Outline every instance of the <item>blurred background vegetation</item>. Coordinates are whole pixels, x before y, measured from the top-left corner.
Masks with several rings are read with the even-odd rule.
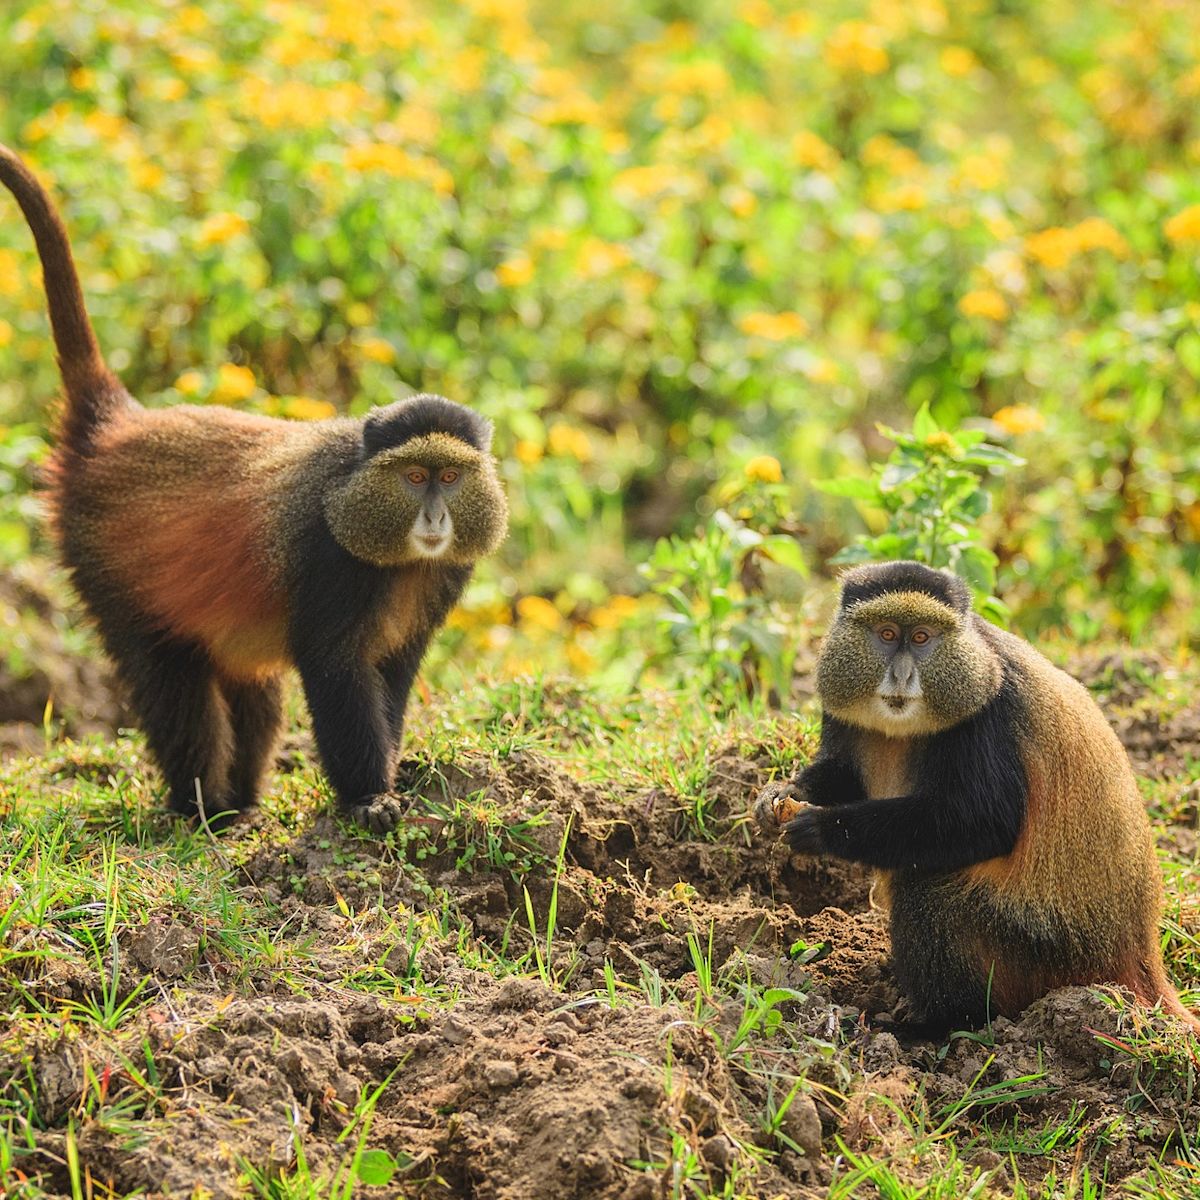
[[[494,421],[515,519],[507,548],[481,573],[436,651],[435,678],[455,653],[499,677],[547,669],[624,682],[700,683],[718,695],[787,696],[797,657],[829,607],[831,559],[912,550],[958,566],[1021,632],[1193,645],[1200,639],[1200,38],[1189,0],[755,0],[725,1],[373,0],[8,0],[0,14],[0,136],[27,155],[61,198],[102,346],[130,389],[148,404],[222,403],[304,419],[362,410],[418,389],[474,404]],[[0,597],[0,655],[16,673],[34,652],[27,611],[38,608],[49,547],[37,521],[34,481],[58,384],[35,257],[14,204],[0,218],[0,565],[12,594]],[[56,618],[68,647],[82,638],[72,618]]]

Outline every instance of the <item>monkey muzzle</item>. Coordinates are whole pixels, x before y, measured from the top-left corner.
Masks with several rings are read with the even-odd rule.
[[[919,670],[913,656],[907,652],[897,654],[889,664],[877,691],[878,698],[893,712],[899,714],[904,712],[923,698],[923,691],[920,680]]]

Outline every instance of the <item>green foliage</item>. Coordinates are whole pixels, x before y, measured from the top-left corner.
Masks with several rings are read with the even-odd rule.
[[[691,539],[660,539],[642,570],[652,592],[663,599],[666,609],[658,615],[659,646],[651,661],[668,669],[678,684],[692,686],[720,704],[733,704],[746,695],[773,689],[777,697],[788,695],[794,650],[785,620],[764,586],[762,563],[771,561],[800,574],[807,570],[795,540],[785,535],[763,535],[718,509]]]
[[[1000,619],[1008,614],[1005,606],[994,594],[998,557],[985,543],[979,522],[989,510],[989,495],[984,489],[989,476],[1023,464],[1023,460],[999,446],[987,442],[984,431],[941,428],[925,404],[917,412],[910,434],[880,424],[878,428],[895,446],[886,463],[874,466],[871,480],[850,478],[822,481],[816,485],[827,494],[851,499],[886,513],[887,527],[879,534],[861,534],[831,561],[842,563],[911,559],[956,573],[969,583],[983,612]]]
[[[1138,637],[1164,622],[1200,637],[1193,583],[1200,571],[1200,315],[1197,54],[1175,0],[1126,5],[1058,0],[1019,5],[710,3],[695,5],[517,3],[272,5],[266,1],[13,0],[0,10],[0,137],[27,152],[63,205],[102,345],[132,391],[148,404],[215,401],[297,417],[356,411],[420,388],[472,402],[493,419],[512,503],[512,538],[498,561],[486,566],[468,604],[487,613],[523,595],[553,598],[581,661],[610,664],[619,639],[591,637],[589,612],[631,588],[655,538],[690,536],[695,514],[721,507],[738,465],[768,450],[784,467],[780,498],[810,562],[823,561],[862,531],[861,521],[812,487],[812,480],[866,473],[877,419],[900,428],[926,403],[945,427],[1033,408],[1039,421],[1007,429],[1031,464],[983,520],[1000,562],[987,592],[1004,596],[1023,632],[1059,625],[1087,638],[1106,626]],[[29,236],[5,197],[0,237],[0,566],[36,547],[30,464],[58,383]],[[495,656],[510,675],[529,665],[534,647],[516,636]],[[497,624],[480,621],[460,639],[488,652]],[[970,550],[964,568],[984,582],[992,566]]]

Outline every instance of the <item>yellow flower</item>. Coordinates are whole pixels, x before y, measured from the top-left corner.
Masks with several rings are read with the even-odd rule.
[[[1025,243],[1026,253],[1037,262],[1053,269],[1060,269],[1066,266],[1074,256],[1077,248],[1075,240],[1068,229],[1060,227],[1052,227],[1027,236]]]
[[[1168,219],[1164,225],[1164,231],[1168,239],[1175,243],[1200,240],[1200,204],[1194,204],[1185,208]]]
[[[737,9],[737,15],[738,19],[756,28],[763,28],[769,25],[774,18],[774,10],[767,0],[742,0]]]
[[[218,370],[214,398],[219,402],[224,402],[247,399],[253,394],[257,387],[254,373],[248,368],[230,363],[223,363]]]
[[[371,337],[363,340],[359,345],[359,349],[364,358],[374,363],[389,364],[395,362],[397,357],[395,349],[389,341],[378,337]]]
[[[593,451],[590,439],[584,430],[561,423],[553,426],[548,433],[547,446],[550,454],[561,457],[570,457],[582,462],[589,462],[593,457]]]
[[[632,255],[626,246],[616,243],[611,243],[595,237],[588,237],[580,248],[579,257],[579,268],[585,278],[593,278],[614,272],[630,262]]]
[[[592,654],[576,642],[569,642],[565,652],[568,662],[575,671],[582,673],[593,672],[597,664],[596,660]]]
[[[614,191],[636,199],[643,199],[658,195],[672,187],[680,175],[679,168],[666,162],[629,167],[617,173],[612,184]]]
[[[747,479],[753,482],[778,483],[782,481],[782,469],[779,460],[769,455],[759,455],[749,460],[744,467],[744,472]]]
[[[532,235],[531,244],[538,250],[560,251],[565,247],[568,241],[568,234],[563,228],[550,226],[538,230]]]
[[[958,444],[949,432],[942,430],[937,430],[924,438],[924,446],[933,451],[951,454],[958,450]]]
[[[1031,235],[1026,240],[1025,248],[1028,255],[1046,266],[1056,269],[1064,268],[1078,253],[1095,249],[1104,249],[1118,257],[1127,257],[1130,248],[1121,234],[1107,221],[1099,217],[1091,217],[1072,227],[1053,227]]]
[[[685,95],[719,96],[729,89],[730,77],[722,64],[712,59],[701,59],[676,66],[663,82],[662,87],[667,91]]]
[[[197,235],[197,243],[202,246],[218,245],[223,244],[238,236],[248,233],[250,226],[248,221],[239,214],[231,212],[214,213],[206,218],[202,224]]]
[[[377,171],[398,178],[426,182],[439,194],[448,195],[454,191],[453,178],[447,170],[432,159],[411,154],[399,147],[388,143],[375,142],[355,145],[348,148],[345,153],[346,168],[363,172]]]
[[[563,617],[555,605],[551,601],[539,596],[531,595],[520,598],[516,604],[516,612],[521,621],[538,628],[553,632],[559,630],[563,624]]]
[[[927,202],[926,190],[919,183],[904,183],[880,195],[878,202],[879,209],[884,212],[913,211],[923,208]]]
[[[1037,432],[1045,429],[1045,420],[1041,413],[1030,405],[1010,405],[1002,408],[994,414],[993,419],[1004,431],[1012,435],[1019,435],[1032,432]]]
[[[1009,306],[1003,295],[993,288],[983,288],[967,292],[958,300],[958,308],[966,317],[980,317],[995,321],[1003,321],[1009,314]]]
[[[1081,222],[1071,230],[1077,246],[1080,250],[1105,249],[1120,258],[1129,255],[1129,246],[1120,233],[1105,219],[1098,217],[1090,217]]]
[[[514,453],[519,462],[528,467],[540,462],[544,455],[543,447],[532,440],[522,439],[515,442]]]
[[[836,151],[817,134],[809,130],[801,130],[793,136],[791,144],[792,158],[798,165],[828,173],[834,170],[840,161]]]
[[[638,600],[631,596],[618,594],[610,597],[606,603],[593,610],[590,615],[591,624],[598,629],[610,629],[618,627],[637,613],[639,606]]]
[[[772,313],[768,312],[753,312],[742,316],[737,322],[738,328],[745,334],[771,341],[780,341],[804,336],[809,330],[808,322],[799,314],[795,312]]]
[[[278,406],[279,412],[286,417],[299,420],[320,420],[336,416],[337,411],[334,405],[327,401],[301,395],[280,397]]]
[[[959,78],[965,77],[973,73],[980,65],[977,57],[970,49],[957,45],[952,45],[944,48],[939,55],[939,62],[943,71],[948,75]]]
[[[22,290],[22,277],[18,255],[13,251],[6,248],[0,248],[0,295],[9,296],[15,296]]]
[[[836,383],[840,376],[838,365],[825,357],[813,356],[801,368],[806,378],[817,383]]]
[[[967,154],[960,162],[958,172],[962,180],[975,189],[982,191],[994,190],[1005,182],[1007,175],[1006,166],[996,157],[989,154]]]
[[[517,287],[528,283],[534,278],[535,272],[534,265],[528,254],[518,253],[501,263],[496,270],[496,278],[500,285],[506,287]]]
[[[204,386],[204,376],[197,370],[188,370],[179,375],[174,384],[175,388],[186,396],[192,396],[198,394]]]
[[[487,61],[487,52],[481,46],[467,46],[457,52],[446,65],[447,81],[454,92],[472,92],[478,89],[483,80]]]
[[[882,30],[861,20],[851,20],[838,25],[833,31],[825,46],[825,56],[830,65],[843,72],[859,71],[870,76],[880,74],[889,67],[889,57],[883,45]]]
[[[749,189],[738,186],[731,189],[726,196],[726,201],[731,212],[737,217],[744,219],[752,216],[757,209],[758,203],[756,196]]]

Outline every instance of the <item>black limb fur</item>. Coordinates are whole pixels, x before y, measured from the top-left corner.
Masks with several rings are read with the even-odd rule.
[[[376,663],[366,653],[372,622],[389,596],[396,570],[376,567],[353,557],[334,540],[320,514],[314,514],[291,558],[303,567],[293,579],[293,617],[290,630],[291,651],[299,670],[324,770],[343,810],[349,812],[391,790],[408,698],[431,635],[443,622],[471,576],[470,566],[431,564],[423,569],[438,572],[440,585],[428,610],[420,615],[419,629],[404,646]]]
[[[815,759],[794,778],[794,784],[809,803],[824,806],[858,803],[866,800],[866,792],[855,762],[852,729],[846,724],[827,713],[822,716],[821,744]]]
[[[828,807],[808,808],[784,827],[791,845],[803,851],[829,854],[883,869],[933,874],[958,870],[1012,852],[1023,825],[1027,800],[1027,780],[1017,752],[1021,709],[1011,664],[1006,664],[1005,677],[996,696],[972,718],[928,739],[916,769],[916,787],[911,795],[873,800],[845,800],[845,791],[825,797],[818,789],[811,802]]]
[[[229,705],[206,653],[201,647],[166,637],[125,635],[123,653],[114,655],[130,691],[130,698],[153,755],[165,778],[171,810],[186,816],[213,815],[232,808],[229,787],[230,775],[236,755]]]
[[[234,740],[234,756],[231,768],[228,799],[230,807],[241,811],[254,804],[261,790],[264,778],[270,767],[283,717],[281,682],[276,678],[259,683],[250,683],[223,681],[221,686],[228,705]]]

